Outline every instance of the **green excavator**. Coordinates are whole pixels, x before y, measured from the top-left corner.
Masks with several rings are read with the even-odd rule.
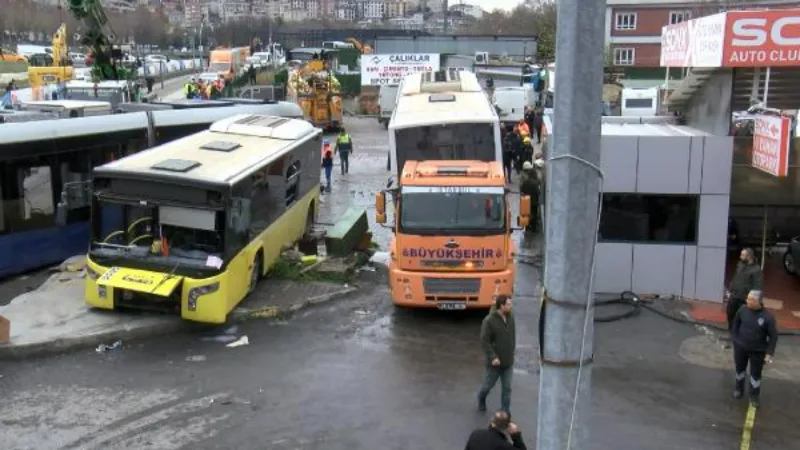
[[[87,62],[91,66],[93,79],[102,81],[107,80],[123,81],[133,79],[136,74],[136,69],[125,67],[123,63],[123,56],[121,50],[115,48],[113,43],[116,38],[112,31],[106,14],[99,0],[67,0],[68,11],[83,25],[83,34],[79,37],[80,44],[87,48]]]

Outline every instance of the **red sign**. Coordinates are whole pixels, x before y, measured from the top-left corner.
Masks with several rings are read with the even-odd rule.
[[[795,66],[800,65],[800,9],[790,10],[736,11],[727,12],[724,52],[721,67],[766,67]]]
[[[752,166],[777,177],[787,177],[790,140],[791,122],[789,118],[769,116],[757,116],[755,120],[752,156]]]

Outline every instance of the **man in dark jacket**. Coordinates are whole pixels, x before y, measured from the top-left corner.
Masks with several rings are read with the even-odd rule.
[[[537,107],[534,111],[533,121],[533,125],[531,129],[532,133],[536,133],[537,143],[542,144],[542,136],[544,124],[544,112],[542,108],[537,106]]]
[[[501,410],[509,414],[512,376],[516,343],[515,322],[512,313],[512,301],[508,296],[499,295],[489,313],[483,321],[481,328],[481,344],[486,358],[483,384],[478,393],[478,407],[480,411],[486,411],[486,397],[500,378],[501,384]]]
[[[527,449],[522,437],[522,434],[517,425],[510,421],[510,416],[505,411],[499,411],[493,417],[487,429],[478,429],[472,432],[466,445],[465,450],[502,450]]]
[[[755,254],[752,248],[746,248],[741,251],[740,258],[740,262],[737,267],[726,294],[728,300],[727,313],[728,328],[730,331],[735,316],[737,312],[745,303],[749,292],[753,290],[761,291],[763,286],[763,275],[760,267],[755,260]]]
[[[502,144],[503,150],[503,164],[507,182],[511,182],[512,169],[515,157],[521,150],[522,142],[520,136],[515,129],[506,134]]]
[[[750,367],[750,403],[755,407],[759,407],[759,400],[762,370],[765,360],[768,364],[772,362],[778,338],[776,323],[774,316],[763,308],[763,296],[761,291],[753,290],[748,295],[745,306],[736,313],[731,332],[734,345],[734,358],[736,374],[736,383],[734,393],[734,398],[741,398],[743,394],[744,384],[748,362]]]

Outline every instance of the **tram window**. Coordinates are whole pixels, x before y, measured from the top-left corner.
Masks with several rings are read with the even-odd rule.
[[[67,163],[62,163],[60,168],[61,172],[62,189],[66,188],[68,199],[69,210],[84,210],[87,214],[82,220],[88,219],[88,209],[90,206],[90,191],[88,182],[91,178],[91,168],[88,160],[77,156],[75,161]]]
[[[11,203],[17,205],[11,210],[18,220],[13,224],[9,223],[9,228],[14,228],[20,231],[45,227],[54,225],[54,203],[51,171],[50,166],[42,165],[34,165],[30,166],[17,168],[17,179],[18,191],[16,196],[14,192],[9,193]]]
[[[1,182],[0,184],[0,233],[4,232],[5,230],[5,218],[3,202],[3,187]]]

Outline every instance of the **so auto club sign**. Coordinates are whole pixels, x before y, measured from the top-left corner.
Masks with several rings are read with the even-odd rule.
[[[379,86],[383,85],[392,86],[399,85],[403,77],[416,72],[427,71],[438,71],[440,67],[440,54],[422,54],[412,53],[410,54],[384,54],[362,55],[360,60],[361,68],[361,86]]]
[[[724,67],[749,67],[760,66],[764,67],[791,66],[800,65],[800,10],[747,11],[729,12],[726,33],[726,44],[722,62]]]
[[[732,11],[699,18],[663,27],[661,39],[661,67],[773,67],[800,66],[800,9],[784,9],[780,10]]]
[[[785,177],[788,172],[791,122],[789,118],[770,116],[757,116],[755,120],[752,156],[752,166],[777,177]]]

